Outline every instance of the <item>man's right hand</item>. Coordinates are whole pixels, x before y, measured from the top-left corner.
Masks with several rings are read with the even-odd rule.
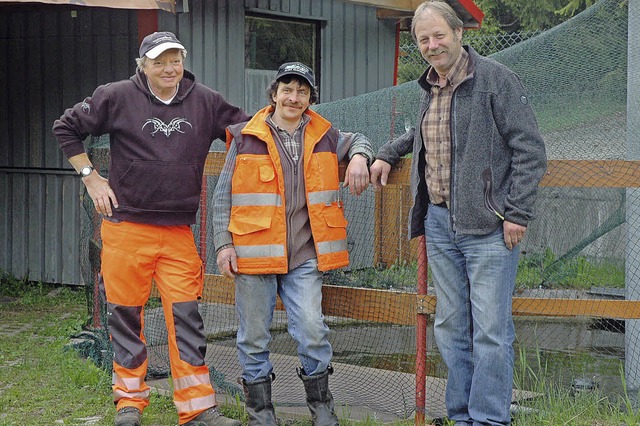
[[[114,192],[109,185],[108,180],[99,175],[97,171],[94,170],[90,175],[82,178],[82,180],[86,187],[89,195],[93,201],[96,211],[102,215],[111,217],[113,213],[112,206],[118,209],[118,202]]]
[[[380,189],[387,184],[388,176],[391,170],[391,165],[383,160],[377,159],[370,167],[370,177],[371,183],[376,189]]]
[[[234,278],[238,271],[237,264],[237,257],[236,252],[234,247],[229,247],[223,249],[218,252],[217,259],[217,264],[219,272],[226,277],[230,278]]]

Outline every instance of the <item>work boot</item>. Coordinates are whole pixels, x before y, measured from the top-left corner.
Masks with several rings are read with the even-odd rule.
[[[277,426],[274,407],[272,403],[272,383],[275,379],[275,374],[271,373],[268,377],[256,380],[252,382],[248,382],[244,379],[240,379],[244,392],[246,402],[245,405],[249,418],[248,426]]]
[[[115,426],[141,426],[141,412],[138,408],[131,406],[125,406],[118,411],[115,417]]]
[[[201,413],[196,417],[190,421],[184,424],[183,426],[240,426],[241,422],[237,420],[228,418],[224,416],[219,412],[217,407],[211,407]]]
[[[330,364],[327,369],[322,373],[312,376],[307,376],[305,372],[301,367],[297,369],[298,375],[303,382],[306,394],[306,402],[312,416],[312,424],[315,426],[337,426],[339,423],[334,411],[334,404],[333,397],[328,386],[328,378],[333,372],[333,368]]]

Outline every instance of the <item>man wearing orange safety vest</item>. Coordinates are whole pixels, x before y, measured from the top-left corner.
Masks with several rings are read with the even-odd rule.
[[[275,377],[269,358],[270,326],[278,294],[283,302],[289,319],[289,332],[297,342],[301,367],[297,372],[303,382],[314,425],[338,425],[333,399],[328,387],[328,377],[333,371],[331,366],[332,348],[327,338],[329,330],[324,321],[321,306],[322,271],[348,266],[346,221],[340,196],[338,161],[349,158],[344,183],[352,194],[359,195],[368,187],[368,165],[374,155],[369,140],[360,134],[341,132],[320,115],[308,109],[318,98],[312,69],[301,63],[292,62],[281,65],[268,91],[270,105],[257,112],[250,121],[227,128],[227,157],[214,194],[214,238],[219,272],[236,280],[236,308],[239,318],[237,338],[238,355],[243,370],[242,379],[250,425],[277,425],[271,397],[271,385]]]

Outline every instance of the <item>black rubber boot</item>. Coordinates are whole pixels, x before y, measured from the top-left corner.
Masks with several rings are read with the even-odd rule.
[[[249,417],[248,426],[277,426],[274,407],[272,403],[272,383],[275,379],[275,374],[271,373],[268,377],[251,382],[241,379],[240,381],[243,387],[246,402],[245,403],[246,409]]]
[[[312,376],[307,376],[303,369],[299,368],[297,370],[298,375],[303,382],[305,388],[307,405],[312,415],[312,424],[315,426],[337,426],[339,422],[334,410],[334,404],[333,397],[329,389],[328,382],[329,375],[333,374],[333,369],[331,365],[322,373]]]

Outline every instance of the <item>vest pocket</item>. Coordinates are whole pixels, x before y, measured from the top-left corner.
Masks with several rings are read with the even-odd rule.
[[[260,179],[263,182],[271,182],[275,177],[275,172],[271,164],[262,164],[264,165],[260,165],[259,169]]]
[[[336,204],[330,204],[332,205],[326,206],[322,209],[322,215],[324,218],[327,225],[332,228],[347,228],[348,222],[344,215],[343,209]]]
[[[275,213],[275,206],[243,206],[235,207],[232,208],[228,230],[231,234],[244,235],[260,231],[271,228],[272,217]]]
[[[235,185],[241,187],[236,189],[243,193],[254,192],[275,192],[275,190],[270,188],[275,188],[277,184],[276,174],[274,165],[268,157],[258,156],[238,156],[233,175],[233,181]]]

